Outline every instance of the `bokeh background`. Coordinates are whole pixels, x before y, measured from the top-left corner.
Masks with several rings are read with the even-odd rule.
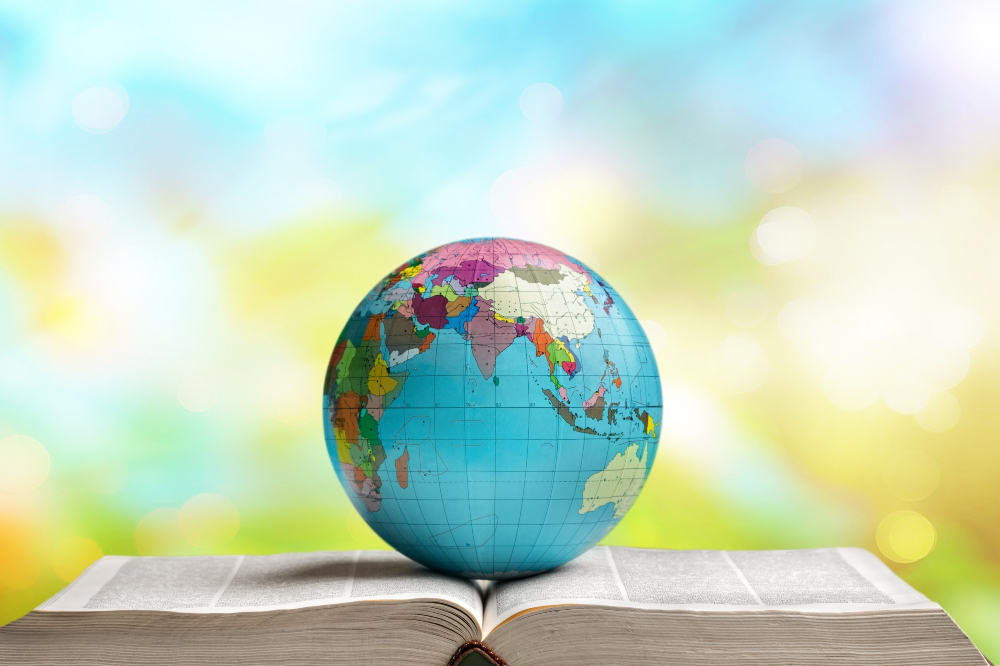
[[[663,443],[645,490],[608,543],[670,548],[780,548],[857,545],[877,553],[905,579],[945,607],[988,655],[1000,660],[1000,310],[1000,39],[1000,6],[992,0],[868,2],[632,2],[613,3],[461,2],[4,3],[0,10],[0,624],[19,617],[61,588],[100,554],[185,554],[385,547],[354,513],[327,460],[321,422],[321,385],[332,345],[352,308],[383,275],[416,253],[457,238],[502,234],[548,243],[581,258],[612,282],[642,321],[654,345],[664,382]]]

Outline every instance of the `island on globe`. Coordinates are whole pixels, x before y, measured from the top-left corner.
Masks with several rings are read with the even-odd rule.
[[[625,515],[643,487],[656,453],[662,404],[656,363],[641,326],[617,292],[606,281],[582,263],[550,247],[521,240],[486,238],[455,242],[431,250],[400,266],[371,290],[350,317],[333,350],[324,388],[324,421],[328,453],[353,504],[377,534],[403,554],[431,568],[468,578],[500,580],[533,574],[565,563],[598,543]]]

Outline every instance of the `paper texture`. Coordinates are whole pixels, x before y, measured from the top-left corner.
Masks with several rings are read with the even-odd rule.
[[[852,612],[906,608],[940,608],[899,579],[870,552],[853,548],[774,551],[670,551],[600,546],[549,573],[487,586],[485,606],[480,585],[433,572],[392,551],[319,552],[263,556],[103,557],[61,593],[38,608],[43,611],[153,610],[195,613],[255,612],[371,600],[440,599],[463,607],[486,632],[518,613],[542,606],[580,604],[620,607],[706,611],[741,611]]]
[[[677,551],[611,547],[598,547],[552,572],[496,585],[490,589],[485,605],[485,632],[528,609],[554,605],[578,604],[655,609],[715,611],[860,612],[902,608],[940,608],[902,581],[873,555],[861,549],[847,548],[775,551]]]
[[[480,589],[476,583],[453,578],[431,571],[392,551],[356,551],[352,552],[321,552],[258,556],[129,557],[105,557],[94,564],[62,592],[38,608],[43,611],[154,610],[197,613],[254,612],[372,600],[439,599],[461,606],[482,626],[482,601]]]

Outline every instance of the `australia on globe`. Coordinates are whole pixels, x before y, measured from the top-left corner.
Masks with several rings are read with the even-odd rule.
[[[403,554],[431,568],[469,578],[500,580],[533,574],[565,563],[598,543],[618,523],[635,501],[654,463],[662,408],[659,378],[653,354],[640,325],[615,289],[583,263],[550,247],[522,240],[486,238],[454,242],[431,250],[402,265],[377,284],[352,313],[333,350],[324,388],[324,423],[328,452],[353,504],[377,534]]]

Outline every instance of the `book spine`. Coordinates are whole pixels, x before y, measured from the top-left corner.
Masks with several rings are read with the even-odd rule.
[[[484,656],[489,662],[495,666],[508,666],[506,662],[486,645],[479,641],[468,641],[459,647],[449,661],[446,666],[455,666],[461,662],[466,656],[472,652],[477,652]]]

